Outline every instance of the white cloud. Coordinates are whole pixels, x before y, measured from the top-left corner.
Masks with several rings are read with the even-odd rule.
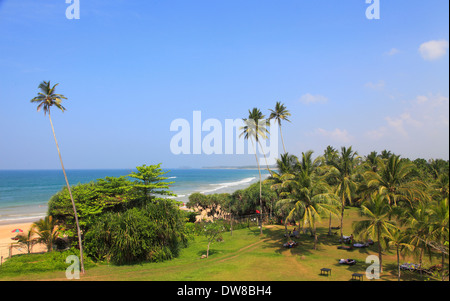
[[[338,128],[335,129],[331,131],[328,131],[321,128],[317,128],[313,133],[314,134],[312,135],[325,137],[339,143],[349,143],[353,138],[348,132],[346,129],[342,130]]]
[[[379,140],[386,136],[386,135],[388,132],[388,128],[384,126],[381,127],[377,129],[373,130],[367,132],[366,135],[370,140]]]
[[[401,51],[396,48],[392,48],[392,49],[385,53],[385,55],[392,56],[397,54]]]
[[[408,136],[408,132],[405,128],[405,126],[420,128],[423,124],[423,122],[417,120],[412,118],[410,113],[406,112],[405,112],[400,115],[401,116],[395,117],[386,117],[385,119],[387,122],[390,128],[394,130],[398,133],[405,137],[407,137]]]
[[[409,107],[405,108],[402,113],[394,117],[390,116],[385,117],[386,124],[374,130],[366,131],[366,137],[373,140],[377,140],[388,137],[388,136],[394,139],[399,138],[409,138],[421,136],[425,137],[431,133],[440,133],[448,131],[449,119],[449,98],[439,94],[435,95],[431,93],[427,95],[420,95],[411,101],[409,103]]]
[[[328,100],[328,98],[322,95],[312,95],[308,93],[300,97],[300,102],[304,104],[317,103],[326,103]]]
[[[436,60],[442,57],[446,54],[449,47],[449,42],[446,40],[433,40],[424,43],[420,45],[419,50],[420,53],[422,57],[426,60],[433,61],[431,60]]]
[[[370,89],[377,90],[382,90],[385,86],[385,81],[381,80],[377,83],[375,83],[369,82],[365,84],[365,87]]]

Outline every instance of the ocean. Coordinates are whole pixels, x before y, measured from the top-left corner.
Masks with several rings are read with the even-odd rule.
[[[51,197],[66,185],[62,170],[0,170],[0,225],[5,224],[36,221],[45,216],[47,212],[47,203]],[[230,193],[236,190],[248,187],[252,183],[258,182],[259,178],[258,170],[252,169],[172,169],[164,176],[170,178],[166,181],[174,182],[171,186],[171,191],[177,194],[176,200],[187,202],[190,194],[197,192],[206,194],[217,193]],[[117,169],[119,170],[66,170],[67,176],[71,186],[82,183],[87,183],[102,178],[124,176],[130,174],[133,170]],[[263,179],[269,175],[268,170],[261,170]]]

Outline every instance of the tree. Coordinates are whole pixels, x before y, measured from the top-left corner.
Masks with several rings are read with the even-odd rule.
[[[56,137],[51,117],[50,112],[51,107],[55,106],[63,112],[66,110],[64,106],[63,107],[61,103],[63,99],[68,99],[63,95],[55,93],[55,89],[58,83],[51,87],[50,81],[42,81],[38,87],[41,91],[38,95],[31,100],[32,103],[38,103],[37,109],[38,113],[42,108],[44,115],[48,114],[59,157],[65,180],[71,199],[73,210],[74,215],[77,227],[78,241],[80,251],[81,261],[81,273],[84,274],[84,268],[83,253],[81,233],[79,225],[76,207],[71,192],[65,169],[63,163],[60,151]]]
[[[18,243],[25,246],[27,249],[27,253],[30,254],[32,250],[32,247],[38,242],[37,240],[32,238],[33,234],[34,234],[33,229],[33,227],[31,227],[27,234],[22,234],[18,235]]]
[[[287,218],[289,219],[296,215],[299,217],[303,226],[309,226],[310,230],[314,237],[314,249],[316,249],[318,239],[316,231],[316,222],[319,221],[324,214],[337,214],[337,209],[338,201],[335,194],[333,194],[325,181],[315,173],[318,160],[312,161],[312,150],[302,154],[302,160],[298,166],[298,172],[291,175],[287,174],[283,175],[283,180],[282,187],[289,187],[288,191],[286,194],[286,198],[278,202],[283,203],[291,203],[293,206]]]
[[[177,195],[169,191],[169,185],[175,182],[163,182],[168,179],[168,177],[162,177],[170,171],[163,172],[160,167],[162,163],[158,163],[160,164],[147,166],[145,164],[141,166],[136,167],[137,172],[133,172],[127,176],[136,180],[132,186],[132,188],[137,194],[139,201],[143,204],[150,201],[151,202],[156,200],[158,196],[175,196]]]
[[[33,223],[32,228],[32,232],[38,235],[37,241],[40,243],[44,243],[47,247],[47,251],[50,252],[53,250],[53,246],[59,236],[59,229],[55,221],[52,216],[46,216],[45,218]]]
[[[416,258],[418,258],[420,267],[421,267],[420,272],[422,275],[422,268],[423,256],[426,251],[431,255],[431,250],[429,245],[431,230],[430,221],[431,212],[426,203],[417,203],[414,207],[410,208],[406,207],[402,209],[403,208],[396,208],[399,213],[399,220],[402,226],[408,226],[407,231],[409,238],[409,244],[413,246],[413,249],[411,250]]]
[[[386,160],[378,162],[380,164],[378,172],[368,171],[364,174],[364,178],[366,179],[368,192],[384,195],[389,205],[396,206],[400,202],[408,202],[410,205],[417,200],[425,200],[429,198],[425,192],[426,185],[424,182],[417,180],[412,180],[408,177],[414,167],[413,163],[400,159],[400,156],[392,155]]]
[[[290,122],[291,121],[287,118],[292,115],[291,114],[281,102],[276,102],[275,109],[273,110],[270,109],[271,113],[269,117],[269,121],[273,119],[278,122],[280,131],[281,139],[283,147],[284,152],[286,155],[286,151],[283,138],[281,126],[281,122],[282,120]]]
[[[431,230],[432,228],[431,234],[433,238],[439,245],[444,246],[445,242],[449,240],[449,206],[448,199],[444,199],[431,207]],[[441,250],[442,264],[442,268],[444,270],[445,257],[445,253]],[[444,274],[442,269],[442,281],[444,279]]]
[[[330,162],[335,162],[338,160],[339,156],[339,152],[333,147],[329,145],[328,145],[326,149],[324,151],[323,158],[324,160],[323,164],[325,165],[329,165],[332,163]]]
[[[290,155],[289,153],[285,153],[280,155],[280,159],[276,159],[276,164],[278,171],[281,175],[287,173],[293,173],[298,162],[298,158],[294,155]]]
[[[397,257],[398,279],[399,282],[401,277],[400,260],[400,255],[404,253],[406,251],[412,251],[414,247],[414,246],[407,242],[409,237],[406,233],[397,228],[391,232],[388,238],[389,242],[389,246],[393,246],[395,248]]]
[[[205,237],[206,237],[208,242],[206,258],[210,257],[209,256],[209,252],[211,243],[215,240],[219,240],[222,239],[222,234],[225,230],[225,228],[221,223],[217,222],[209,222],[204,225],[204,231],[203,233]]]
[[[349,148],[343,147],[341,148],[341,152],[336,160],[330,161],[326,167],[328,171],[327,175],[331,177],[337,184],[336,193],[339,198],[341,202],[341,215],[340,219],[341,225],[340,224],[341,239],[343,236],[343,223],[345,206],[348,201],[352,202],[352,195],[356,190],[357,185],[353,177],[357,158],[359,158],[356,152],[353,151],[351,145]]]
[[[368,168],[370,170],[371,170],[376,173],[378,171],[379,161],[381,160],[376,151],[372,151],[369,155],[366,156],[366,159],[364,163]]]
[[[359,221],[353,222],[353,229],[356,236],[359,236],[365,239],[371,238],[372,239],[376,238],[378,245],[378,253],[380,265],[380,274],[382,271],[382,252],[387,246],[385,239],[390,237],[396,229],[394,222],[389,220],[389,216],[391,208],[385,200],[385,196],[381,195],[377,195],[364,203],[361,207],[359,214],[360,216],[366,218]]]
[[[262,182],[261,171],[259,162],[257,154],[257,147],[254,145],[257,144],[261,138],[266,139],[266,135],[267,129],[263,127],[261,123],[265,123],[264,116],[258,108],[253,108],[252,112],[249,109],[249,114],[248,118],[244,118],[243,120],[246,125],[240,128],[242,132],[239,137],[244,136],[245,139],[250,140],[253,146],[255,152],[255,156],[258,168],[259,175],[260,191],[260,195],[261,217],[259,222],[260,224],[260,233],[262,236],[262,218],[263,210],[261,192],[262,194]],[[255,144],[253,143],[253,139],[255,140]]]

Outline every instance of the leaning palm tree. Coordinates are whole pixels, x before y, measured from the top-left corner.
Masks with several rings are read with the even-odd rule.
[[[35,97],[30,101],[33,103],[38,103],[37,109],[38,113],[42,108],[44,115],[48,114],[59,157],[65,180],[71,200],[73,208],[76,225],[77,229],[80,253],[81,261],[81,273],[84,273],[83,252],[81,237],[81,233],[79,225],[76,207],[71,191],[63,163],[60,151],[56,137],[51,117],[50,112],[51,107],[55,106],[63,112],[66,110],[61,103],[63,99],[68,99],[63,95],[55,93],[55,89],[58,84],[51,86],[50,81],[42,81],[38,87],[42,91],[37,94],[39,95]]]
[[[259,196],[261,213],[261,217],[259,222],[260,224],[260,233],[262,236],[262,218],[263,214],[262,197],[262,182],[261,171],[257,153],[257,144],[261,138],[266,139],[266,135],[267,129],[261,127],[261,122],[265,122],[264,120],[264,116],[258,108],[253,108],[252,112],[249,109],[249,117],[243,119],[245,126],[241,127],[242,132],[239,137],[245,136],[244,138],[251,141],[254,150],[259,174],[260,192]],[[255,142],[252,141],[255,140]]]
[[[378,247],[378,252],[380,268],[380,274],[382,271],[382,251],[387,247],[386,238],[389,238],[397,228],[393,221],[389,220],[389,216],[391,213],[391,208],[385,200],[385,195],[378,195],[361,205],[360,214],[362,220],[353,222],[353,228],[355,235],[365,239],[369,238],[372,239],[377,239]]]
[[[290,122],[291,121],[287,118],[292,115],[291,114],[281,102],[277,102],[275,106],[275,110],[270,109],[271,113],[269,117],[269,120],[273,119],[278,122],[280,131],[281,139],[283,147],[284,153],[286,153],[286,151],[283,138],[281,126],[281,122],[282,120]]]

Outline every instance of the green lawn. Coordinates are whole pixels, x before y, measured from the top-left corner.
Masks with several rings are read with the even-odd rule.
[[[356,249],[349,251],[337,249],[339,235],[326,236],[328,220],[323,220],[319,228],[319,242],[317,250],[313,250],[313,239],[308,235],[302,234],[298,240],[299,246],[288,250],[281,245],[285,242],[283,226],[265,226],[263,236],[260,236],[258,227],[233,231],[233,235],[225,233],[223,242],[212,244],[209,259],[200,259],[201,255],[206,253],[207,244],[204,238],[198,236],[176,259],[161,263],[149,263],[126,266],[99,265],[88,269],[81,280],[123,280],[196,281],[201,280],[216,281],[314,281],[318,280],[347,281],[352,278],[351,274],[357,272],[365,274],[367,266],[365,260],[368,255],[377,254],[374,246],[364,249]],[[65,280],[65,271],[21,274],[17,276],[5,275],[0,269],[0,280]],[[394,253],[388,252],[383,255],[383,264],[384,270],[380,280],[396,280],[396,257]],[[344,235],[351,235],[351,223],[358,218],[356,208],[346,209],[344,224]],[[353,266],[346,266],[338,264],[339,258],[352,258],[357,260],[357,264]],[[402,280],[418,280],[425,279],[412,272],[403,272]],[[325,267],[332,269],[330,276],[320,276],[320,269]],[[339,221],[334,218],[332,225],[337,226]],[[440,260],[435,258],[432,263],[437,264]],[[405,262],[414,260],[410,258],[401,260]]]

